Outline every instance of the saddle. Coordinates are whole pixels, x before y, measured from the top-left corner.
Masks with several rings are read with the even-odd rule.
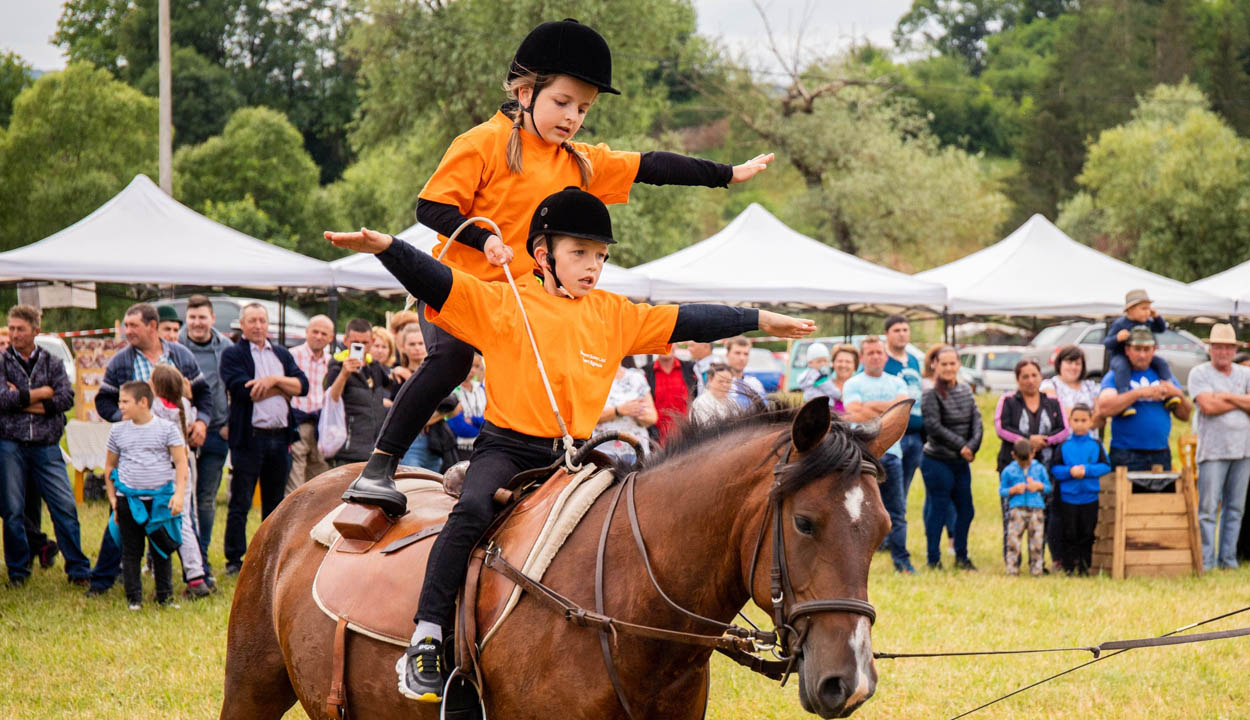
[[[327,702],[331,717],[339,717],[345,702],[342,685],[344,636],[347,630],[402,648],[408,647],[429,552],[456,500],[467,463],[459,463],[443,477],[429,471],[401,468],[396,477],[397,486],[408,496],[407,514],[393,520],[372,506],[342,504],[309,533],[329,547],[311,587],[313,598],[320,609],[337,622],[332,689]],[[571,475],[559,464],[518,474],[494,498],[503,509],[480,543],[461,595],[457,620],[455,664],[467,668],[520,599],[521,589],[498,573],[480,573],[482,547],[492,543],[511,564],[540,579],[560,547],[595,500],[615,477],[602,457],[600,463],[586,462],[581,470]],[[326,532],[330,522],[335,532]]]

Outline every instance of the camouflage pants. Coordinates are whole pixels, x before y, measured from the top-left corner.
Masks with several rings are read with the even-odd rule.
[[[1006,568],[1008,573],[1014,575],[1019,574],[1021,555],[1021,536],[1027,532],[1028,540],[1030,571],[1032,575],[1042,575],[1044,563],[1043,551],[1044,535],[1044,510],[1040,508],[1017,507],[1008,509]]]

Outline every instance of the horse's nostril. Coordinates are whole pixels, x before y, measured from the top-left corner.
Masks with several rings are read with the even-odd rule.
[[[847,679],[841,676],[828,676],[821,681],[818,690],[818,695],[821,704],[825,710],[837,710],[842,708],[850,697],[852,688]]]

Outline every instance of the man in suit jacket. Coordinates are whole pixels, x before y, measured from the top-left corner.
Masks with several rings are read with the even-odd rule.
[[[288,350],[267,340],[269,322],[266,309],[257,302],[244,306],[241,312],[242,339],[222,353],[220,375],[229,397],[228,435],[233,467],[231,490],[225,533],[226,573],[233,575],[240,571],[246,547],[246,523],[257,481],[261,487],[262,520],[282,501],[290,460],[289,446],[298,436],[289,398],[308,394],[308,380]]]

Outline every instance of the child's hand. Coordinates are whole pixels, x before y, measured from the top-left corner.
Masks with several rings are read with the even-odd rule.
[[[733,168],[733,175],[730,181],[731,184],[744,182],[750,179],[760,172],[767,168],[768,163],[772,161],[775,157],[773,153],[768,153],[759,155],[744,163]]]
[[[502,266],[510,263],[513,258],[513,250],[509,247],[497,236],[491,235],[486,242],[483,248],[483,252],[490,263],[496,266]]]
[[[1117,341],[1124,342],[1128,340],[1131,334],[1129,330],[1123,329],[1118,332],[1116,336]]]
[[[1152,319],[1155,318],[1159,317],[1159,313],[1157,309],[1152,306],[1150,309],[1150,315]]]
[[[1026,484],[1027,490],[1035,492],[1039,492],[1044,489],[1044,485],[1036,480],[1029,480]]]
[[[785,338],[798,338],[806,336],[815,331],[816,327],[814,321],[796,318],[760,309],[758,317],[759,329],[773,336]]]
[[[170,498],[168,505],[172,515],[177,515],[181,514],[183,507],[183,497],[176,493]]]
[[[1022,494],[1026,491],[1026,487],[1024,483],[1018,483],[1012,486],[1009,490],[1009,494],[1014,495]]]
[[[108,492],[108,500],[110,507],[111,511],[116,512],[117,497],[114,492]]]
[[[1083,479],[1085,476],[1085,468],[1082,464],[1077,466],[1073,466],[1070,470],[1070,474],[1072,478],[1077,479]]]
[[[391,237],[363,227],[359,232],[342,233],[328,231],[324,232],[324,237],[337,247],[357,252],[376,254],[386,250],[390,245],[392,241]]]

